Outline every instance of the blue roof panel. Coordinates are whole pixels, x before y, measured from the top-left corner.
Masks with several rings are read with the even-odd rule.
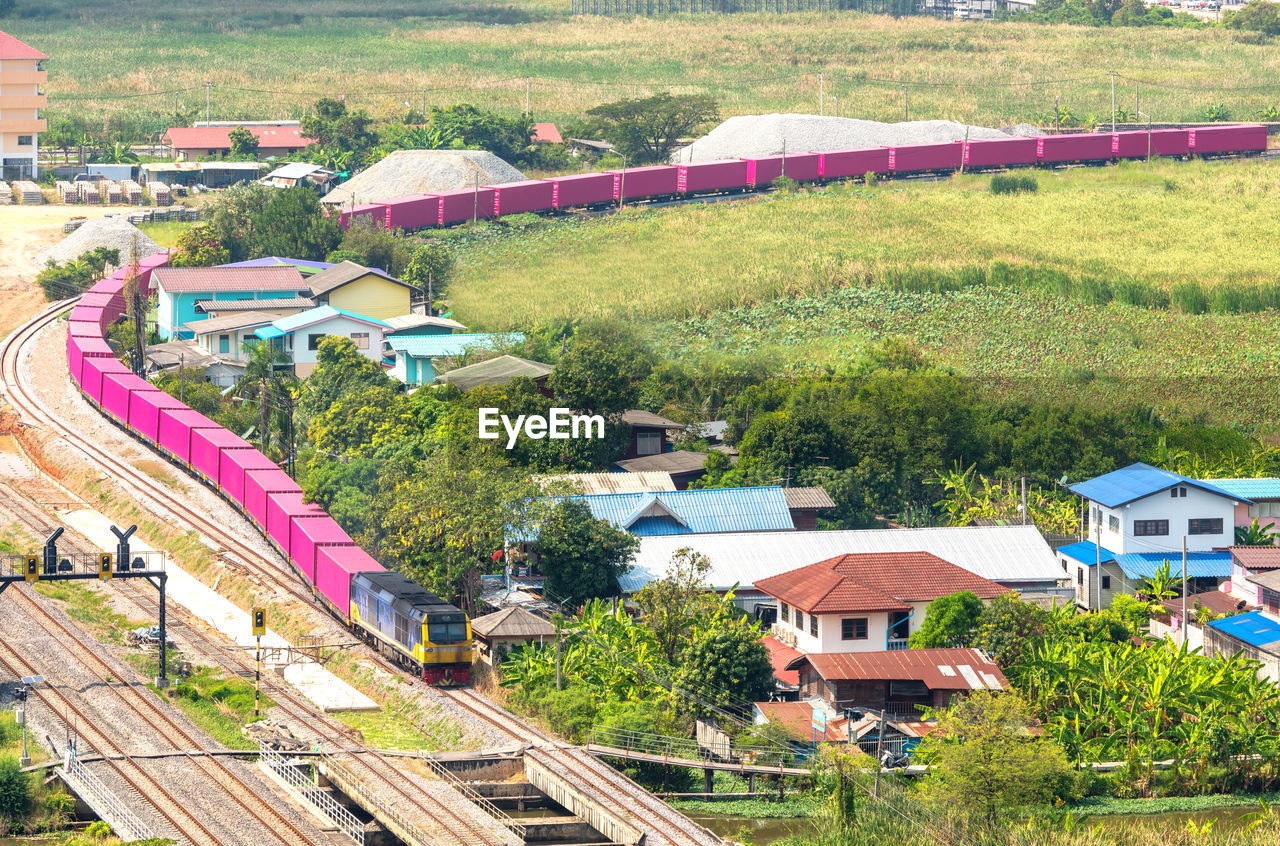
[[[517,332],[505,335],[482,333],[462,333],[464,334],[423,336],[407,336],[395,335],[387,340],[393,350],[418,358],[428,358],[459,355],[470,348],[494,349],[504,338],[519,342],[524,336]]]
[[[1097,548],[1093,542],[1084,541],[1057,548],[1056,551],[1078,562],[1094,567],[1098,561]],[[1108,563],[1115,560],[1115,554],[1104,547],[1101,550],[1101,563]]]
[[[1252,500],[1267,499],[1280,499],[1280,478],[1239,478],[1209,479],[1204,481],[1239,498]]]
[[[1208,625],[1253,646],[1263,646],[1280,641],[1280,622],[1265,616],[1262,611],[1254,611],[1208,622]]]
[[[1168,552],[1166,553],[1131,553],[1116,555],[1116,561],[1127,578],[1136,580],[1153,577],[1162,564],[1169,561],[1171,574],[1178,578],[1182,573],[1181,552]],[[1232,559],[1230,553],[1206,552],[1189,552],[1187,556],[1187,578],[1230,578],[1232,569]]]
[[[1134,464],[1090,480],[1068,486],[1073,492],[1109,508],[1114,508],[1168,489],[1176,485],[1187,485],[1234,500],[1242,498],[1210,484],[1142,463]]]

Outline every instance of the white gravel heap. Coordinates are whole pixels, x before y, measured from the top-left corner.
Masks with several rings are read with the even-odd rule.
[[[74,260],[98,247],[114,248],[119,250],[121,264],[126,263],[130,260],[133,241],[136,237],[138,258],[143,259],[161,251],[161,247],[152,239],[122,217],[107,216],[88,220],[67,237],[40,256],[42,264],[50,259],[60,262]]]
[[[887,123],[857,119],[797,114],[768,114],[732,117],[692,144],[676,152],[672,160],[681,163],[776,155],[798,153],[965,140],[967,130],[969,139],[998,138],[1027,134],[1025,125],[1011,128],[1007,131],[940,120]]]
[[[492,153],[485,151],[461,150],[401,150],[393,153],[328,193],[321,202],[341,204],[384,202],[401,197],[458,189],[480,186],[489,186],[525,180],[525,175]]]

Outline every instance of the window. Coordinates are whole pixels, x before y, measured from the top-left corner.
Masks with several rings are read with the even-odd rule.
[[[1261,604],[1270,612],[1275,613],[1280,610],[1280,593],[1270,589],[1262,588]]]
[[[1169,531],[1169,520],[1134,520],[1134,533],[1135,537],[1167,536]]]
[[[845,618],[841,620],[841,634],[843,640],[863,640],[868,638],[867,622],[867,618]]]
[[[318,350],[319,342],[326,336],[323,334],[308,334],[308,345],[307,349],[310,351],[314,351]]]
[[[1120,521],[1118,517],[1114,515],[1108,515],[1108,530],[1115,533],[1120,533]]]
[[[1223,532],[1223,520],[1220,518],[1201,518],[1188,520],[1188,534],[1193,535],[1220,534]]]
[[[400,613],[394,614],[395,628],[395,640],[399,643],[408,646],[412,645],[409,632],[409,619]]]
[[[1110,590],[1111,586],[1111,577],[1108,575],[1103,575],[1101,579],[1101,586],[1103,590]]]
[[[785,603],[780,603],[780,617],[782,622],[790,624],[790,607]]]
[[[218,339],[219,349],[219,353],[226,354],[230,352],[230,338],[229,334],[220,334]]]
[[[810,614],[809,621],[810,621],[809,630],[811,636],[818,637],[818,621],[816,615]]]
[[[803,630],[804,624],[804,614],[798,607],[795,611],[795,625],[798,630]]]
[[[909,626],[908,621],[911,615],[911,612],[899,611],[889,613],[888,633],[889,639],[904,639],[908,637],[909,633]]]
[[[1184,486],[1179,486],[1170,489],[1171,498],[1185,498],[1187,495],[1187,488]]]
[[[365,350],[369,349],[369,333],[365,332],[360,333],[351,333],[350,337],[353,341],[357,349]]]
[[[1083,581],[1084,571],[1083,567],[1079,567],[1077,573],[1077,585],[1083,585]]]
[[[32,146],[33,142],[33,135],[19,135],[17,139],[17,146]]]
[[[428,638],[432,644],[440,645],[466,642],[466,622],[434,622],[428,619]]]
[[[636,434],[636,449],[638,455],[653,455],[662,453],[662,434],[658,433],[653,433],[641,432]]]

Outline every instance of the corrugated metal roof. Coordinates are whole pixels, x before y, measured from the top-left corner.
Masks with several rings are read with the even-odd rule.
[[[192,332],[197,335],[221,332],[255,326],[268,324],[280,317],[280,313],[256,311],[238,311],[202,320],[192,321],[182,325],[180,329]]]
[[[550,623],[524,609],[517,606],[512,606],[493,613],[475,618],[471,622],[472,632],[486,638],[501,637],[537,638],[554,636],[556,631]]]
[[[275,256],[265,257],[220,265],[224,267],[256,267],[279,266],[294,266],[314,270],[323,270],[332,267],[332,263]]]
[[[1266,499],[1280,499],[1280,478],[1270,477],[1262,478],[1231,478],[1203,480],[1204,482],[1229,493],[1237,498],[1253,500]]]
[[[176,149],[230,149],[230,131],[236,127],[172,127],[166,132],[163,140]],[[299,126],[268,126],[244,126],[259,142],[260,147],[269,149],[274,148],[301,148],[315,143],[315,139],[304,137]]]
[[[485,361],[448,371],[436,377],[436,381],[454,385],[464,392],[480,385],[502,385],[520,376],[534,380],[545,379],[551,374],[553,369],[550,365],[510,355],[502,355]]]
[[[292,292],[296,295],[307,290],[307,285],[297,267],[281,266],[248,267],[156,268],[151,275],[153,284],[170,292],[186,293],[205,292],[247,291]]]
[[[319,295],[328,293],[342,286],[371,275],[404,287],[416,290],[415,286],[387,274],[380,270],[369,268],[352,261],[346,260],[308,278],[308,283],[314,295]]]
[[[451,330],[465,330],[467,327],[459,322],[445,317],[420,314],[408,314],[389,318],[385,320],[393,331],[401,331],[430,326],[445,328]]]
[[[798,668],[808,662],[825,680],[906,680],[921,681],[932,690],[1002,690],[1008,688],[1008,683],[1000,669],[978,649],[938,648],[855,653],[810,653],[792,661],[787,667]]]
[[[798,487],[783,489],[789,508],[799,510],[818,510],[831,509],[836,506],[823,487]]]
[[[1098,562],[1098,548],[1092,541],[1084,541],[1059,547],[1056,551],[1078,562],[1094,567]],[[1101,550],[1101,563],[1109,563],[1115,560],[1115,554],[1104,547]]]
[[[200,300],[195,303],[195,309],[197,313],[226,313],[250,311],[297,310],[303,310],[315,307],[315,303],[313,299],[302,297],[285,298],[222,300]]]
[[[755,488],[718,489],[607,494],[570,497],[586,504],[595,518],[607,521],[640,537],[718,533],[783,531],[795,528],[780,487],[760,487]]]
[[[1176,485],[1186,485],[1234,500],[1243,499],[1211,484],[1139,462],[1096,478],[1069,486],[1074,493],[1110,508],[1114,508],[1168,489]]]
[[[659,472],[642,472],[636,473],[615,472],[611,473],[591,473],[569,474],[537,477],[539,481],[546,482],[564,481],[580,486],[584,495],[631,493],[641,493],[651,491],[676,491],[675,485],[669,473]]]
[[[1280,568],[1280,547],[1272,546],[1236,546],[1228,547],[1228,551],[1241,566],[1251,570],[1271,570]]]
[[[1272,570],[1265,573],[1247,576],[1247,581],[1258,585],[1268,590],[1280,592],[1280,570]]]
[[[391,336],[387,342],[393,350],[418,358],[428,358],[459,355],[471,348],[492,349],[505,341],[520,342],[524,336],[518,332],[505,335],[483,333],[465,333],[463,334],[423,336]]]
[[[1180,576],[1182,571],[1181,552],[1169,552],[1167,553],[1129,553],[1116,555],[1116,562],[1128,579],[1141,579],[1153,577],[1157,571],[1165,562],[1169,562],[1171,574],[1176,577]],[[1188,552],[1186,571],[1188,578],[1230,578],[1232,557],[1229,553],[1204,552]]]
[[[635,592],[667,573],[673,553],[683,546],[708,556],[712,567],[708,580],[715,589],[725,590],[738,583],[743,589],[752,587],[755,581],[845,553],[926,551],[992,581],[1010,585],[1054,583],[1067,578],[1050,548],[1033,525],[1005,527],[947,527],[826,531],[753,532],[641,538],[632,569],[619,580],[624,591]]]
[[[1280,622],[1266,615],[1261,611],[1251,612],[1209,622],[1209,626],[1253,646],[1263,646],[1280,641]]]
[[[312,325],[339,317],[344,317],[361,322],[385,328],[386,324],[380,320],[348,311],[328,305],[324,305],[277,319],[270,326],[259,330],[255,333],[258,337],[266,339],[282,336]]]
[[[619,461],[614,465],[628,472],[665,472],[671,474],[685,474],[697,472],[704,469],[707,454],[682,450],[667,452]]]
[[[267,174],[266,178],[297,179],[305,177],[315,172],[322,171],[329,174],[334,173],[318,165],[306,162],[291,162],[279,167]]]
[[[634,426],[651,427],[658,427],[672,429],[683,429],[682,425],[662,416],[643,410],[632,409],[622,412],[621,422]]]

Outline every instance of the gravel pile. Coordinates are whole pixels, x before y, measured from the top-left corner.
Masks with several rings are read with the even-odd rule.
[[[86,221],[70,235],[41,255],[41,264],[50,259],[60,262],[74,260],[98,247],[114,248],[119,250],[121,263],[127,263],[130,257],[133,242],[136,237],[139,260],[148,257],[163,250],[156,242],[122,217],[102,217]]]
[[[796,114],[770,114],[732,117],[689,146],[677,151],[672,160],[682,163],[774,155],[784,153],[796,153],[965,140],[967,130],[969,139],[998,138],[1029,134],[1023,128],[1034,131],[1034,127],[1020,125],[1007,131],[940,120],[887,123],[857,119]]]
[[[496,185],[525,180],[524,174],[490,152],[465,150],[402,150],[393,153],[328,193],[321,202],[340,204],[384,202],[401,197],[465,188]]]

